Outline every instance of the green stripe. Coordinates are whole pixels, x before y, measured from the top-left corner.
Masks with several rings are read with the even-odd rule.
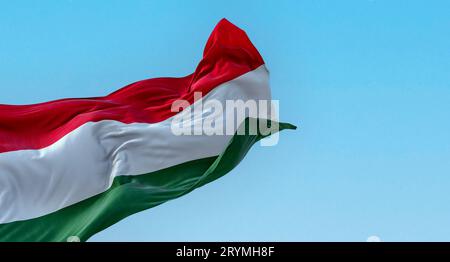
[[[29,220],[18,221],[0,225],[0,241],[67,241],[68,236],[78,236],[84,242],[96,233],[133,214],[158,205],[170,200],[181,196],[224,175],[231,170],[242,160],[253,144],[265,136],[260,133],[256,135],[245,135],[235,135],[223,153],[216,157],[211,157],[192,161],[151,173],[135,176],[120,176],[115,178],[111,187],[105,192],[47,215]],[[296,128],[295,126],[285,123],[279,123],[279,130]],[[247,132],[250,119],[246,119],[246,126]]]

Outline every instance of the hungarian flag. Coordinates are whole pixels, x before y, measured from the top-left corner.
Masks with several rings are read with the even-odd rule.
[[[202,59],[193,74],[179,78],[155,78],[136,82],[104,97],[65,99],[30,105],[0,105],[0,241],[85,241],[94,234],[133,214],[181,196],[224,175],[237,165],[255,142],[273,133],[263,133],[259,127],[255,135],[247,132],[238,135],[239,128],[247,126],[252,119],[262,120],[259,116],[250,115],[232,128],[234,133],[212,134],[175,134],[173,121],[200,103],[204,105],[214,101],[224,105],[230,100],[254,101],[271,100],[267,72],[263,60],[244,32],[226,20],[222,20],[215,28],[207,42]],[[212,114],[206,106],[188,121],[178,121],[185,127],[193,127],[206,118],[217,117],[227,122],[228,116]],[[269,121],[269,127],[277,123],[277,130],[296,128],[292,125]],[[189,106],[178,110],[173,110],[178,101],[185,101]],[[202,94],[201,99],[196,99],[197,92]]]

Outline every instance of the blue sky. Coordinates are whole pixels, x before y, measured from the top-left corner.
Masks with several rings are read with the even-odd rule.
[[[450,1],[441,0],[372,0],[228,1],[121,1],[115,0],[75,1],[30,1],[3,1],[0,10],[0,104],[27,104],[67,97],[102,96],[136,80],[162,76],[182,76],[191,73],[200,59],[206,39],[217,22],[224,17],[244,29],[263,56],[270,70],[273,96],[280,101],[281,119],[299,125],[299,130],[283,132],[277,147],[254,147],[244,161],[228,175],[183,197],[130,217],[93,237],[91,241],[363,241],[375,234],[385,241],[450,241],[450,15]]]

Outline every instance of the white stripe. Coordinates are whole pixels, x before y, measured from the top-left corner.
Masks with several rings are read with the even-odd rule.
[[[0,153],[0,224],[35,218],[48,214],[106,191],[116,176],[137,175],[148,173],[189,161],[219,155],[227,146],[231,136],[173,136],[170,127],[173,117],[161,122],[152,124],[133,123],[127,124],[110,120],[86,123],[50,146],[39,150],[24,150]],[[268,73],[264,65],[252,71],[217,87],[204,97],[202,103],[215,98],[224,105],[226,100],[236,99],[249,100],[270,99],[270,91],[268,83]],[[200,118],[204,118],[208,114],[204,113]]]

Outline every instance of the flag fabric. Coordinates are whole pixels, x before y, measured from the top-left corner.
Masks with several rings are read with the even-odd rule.
[[[172,102],[181,99],[188,101],[191,106],[199,102],[194,100],[194,92],[203,92],[202,103],[213,99],[223,102],[230,99],[255,100],[270,99],[268,72],[261,57],[244,32],[226,20],[222,20],[215,28],[207,42],[202,59],[194,73],[183,78],[156,78],[136,82],[104,97],[65,99],[31,105],[0,105],[0,241],[70,241],[76,239],[85,241],[91,236],[130,215],[181,196],[226,174],[240,162],[253,144],[266,135],[259,133],[252,135],[174,135],[171,131],[171,121],[182,112],[172,112]],[[279,130],[296,128],[289,124],[280,123]]]

